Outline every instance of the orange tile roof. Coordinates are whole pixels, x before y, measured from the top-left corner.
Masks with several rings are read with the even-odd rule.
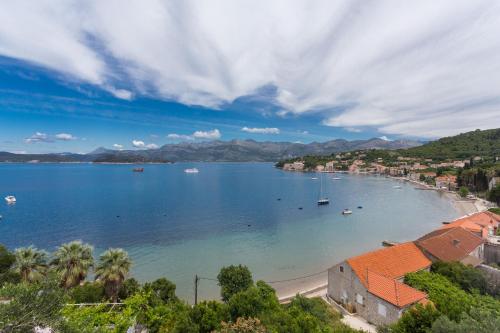
[[[407,273],[418,271],[427,268],[431,265],[431,261],[427,259],[417,246],[412,242],[408,242],[366,253],[356,257],[349,258],[347,262],[353,270],[365,287],[368,287],[367,278],[367,272],[370,271],[392,279],[403,277]]]
[[[492,227],[494,229],[499,227],[500,221],[500,216],[491,212],[486,211],[473,214],[456,220],[448,224],[442,226],[440,229],[447,229],[451,228],[460,227],[473,232],[485,234],[483,232],[484,228]]]
[[[465,258],[479,246],[483,243],[482,238],[460,227],[453,227],[455,228],[439,229],[434,231],[420,238],[416,242],[416,244],[425,251],[440,260],[447,261],[459,261]]]
[[[385,300],[401,308],[411,304],[425,300],[427,296],[427,294],[395,280],[370,271],[367,272],[368,291],[376,296]]]

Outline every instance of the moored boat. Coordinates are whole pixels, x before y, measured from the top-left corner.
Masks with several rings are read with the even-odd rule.
[[[135,168],[134,167],[133,172],[143,172],[144,170],[144,168]]]
[[[15,196],[11,195],[7,196],[6,195],[5,199],[8,204],[11,204],[16,203],[17,199],[16,200]]]
[[[348,215],[352,214],[352,211],[351,210],[346,208],[346,210],[345,208],[342,212],[343,215]]]
[[[189,169],[185,169],[184,172],[187,173],[199,173],[199,170],[196,168],[187,168]]]

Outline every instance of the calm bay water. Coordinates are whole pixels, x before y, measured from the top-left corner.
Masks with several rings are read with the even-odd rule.
[[[341,180],[332,180],[332,175],[323,174],[323,189],[331,201],[330,205],[318,207],[319,180],[312,180],[313,174],[283,172],[266,163],[181,163],[170,165],[146,165],[144,173],[133,173],[130,165],[47,164],[0,164],[0,196],[15,195],[19,201],[14,206],[0,203],[0,242],[12,249],[32,244],[50,251],[63,242],[79,239],[95,245],[96,255],[109,247],[121,247],[127,250],[134,261],[133,276],[142,281],[164,276],[177,283],[179,295],[187,300],[192,300],[194,274],[214,278],[222,265],[242,263],[249,266],[257,279],[274,280],[299,276],[322,270],[345,258],[380,246],[382,240],[409,241],[458,215],[446,197],[436,192],[416,190],[413,186],[382,177],[343,175]],[[213,281],[202,281],[200,292],[202,298],[214,298],[219,292]],[[197,166],[200,174],[184,174],[183,169]],[[340,215],[343,208],[351,208],[354,213],[348,217]]]

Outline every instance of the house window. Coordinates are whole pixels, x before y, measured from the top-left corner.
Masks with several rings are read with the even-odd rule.
[[[340,272],[344,272],[344,270],[343,266],[340,266],[339,268]]]
[[[357,303],[362,305],[363,303],[363,296],[359,294],[356,294],[356,301]]]
[[[342,290],[342,295],[341,299],[345,302],[347,302],[348,298],[347,292],[344,290]]]
[[[378,314],[384,317],[386,317],[387,313],[387,311],[386,306],[380,303],[378,303]]]

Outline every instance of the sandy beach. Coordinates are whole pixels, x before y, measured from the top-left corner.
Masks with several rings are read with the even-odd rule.
[[[326,295],[327,281],[327,272],[323,272],[314,276],[297,279],[290,277],[290,281],[279,282],[271,284],[273,288],[275,288],[281,302],[286,302],[297,294],[304,295],[310,297]],[[443,191],[444,195],[449,199],[451,205],[455,208],[458,213],[458,217],[460,217],[488,209],[487,203],[481,199],[462,199],[457,193],[449,191]],[[438,190],[420,182],[410,181],[417,188],[423,190],[432,190],[436,191]]]

